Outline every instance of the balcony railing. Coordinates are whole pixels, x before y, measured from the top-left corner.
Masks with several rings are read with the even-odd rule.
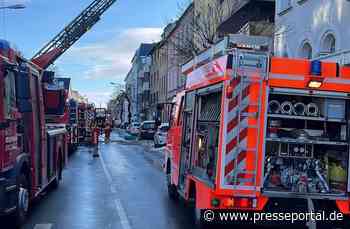
[[[350,48],[349,50],[345,50],[334,53],[329,54],[320,56],[321,57],[314,58],[314,60],[319,60],[340,63],[338,64],[345,65],[350,65]]]

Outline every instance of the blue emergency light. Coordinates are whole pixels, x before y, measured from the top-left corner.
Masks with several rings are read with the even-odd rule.
[[[322,62],[318,60],[313,60],[315,61],[311,61],[311,75],[313,75],[320,76],[322,73]]]

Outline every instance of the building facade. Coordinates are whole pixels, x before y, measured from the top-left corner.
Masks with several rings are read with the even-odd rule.
[[[135,53],[135,54],[132,60],[132,66],[130,70],[125,79],[125,88],[131,103],[131,121],[140,122],[146,120],[150,117],[149,110],[149,102],[150,86],[149,88],[151,58],[149,54],[155,44],[142,43]]]
[[[273,37],[274,32],[275,0],[220,0],[216,1],[210,0],[194,0],[195,15],[196,21],[194,25],[196,28],[194,38],[195,36],[196,45],[201,49],[206,49],[228,34],[235,34],[240,33],[248,35],[256,35]]]
[[[167,44],[162,40],[153,48],[150,54],[152,59],[151,63],[150,72],[150,110],[154,119],[156,115],[157,109],[157,104],[163,104],[167,102],[167,93],[168,67],[167,48]],[[163,112],[161,117],[162,121],[166,121],[166,116]]]
[[[185,84],[186,80],[181,70],[182,65],[193,56],[193,38],[194,34],[192,29],[194,18],[194,5],[190,4],[179,18],[175,23],[175,25],[165,39],[167,46],[167,59],[168,66],[167,73],[167,102],[172,102],[177,93],[181,91],[185,88]]]
[[[181,71],[181,66],[193,55],[192,51],[193,45],[193,29],[192,29],[194,17],[194,5],[191,4],[185,9],[184,13],[174,22],[167,25],[162,34],[162,40],[151,50],[152,61],[150,74],[151,108],[153,117],[155,117],[157,110],[157,105],[161,104],[163,107],[161,117],[161,122],[168,122],[170,117],[171,107],[170,103],[171,103],[178,92],[184,89],[185,85],[185,78]]]
[[[137,100],[138,82],[137,77],[136,70],[134,66],[132,66],[132,67],[129,71],[124,81],[125,81],[125,89],[127,94],[130,99],[130,103],[131,121],[137,121],[137,115],[136,115],[138,112]]]
[[[320,0],[316,1],[308,0],[279,0],[277,3],[275,21],[276,19],[275,46],[275,55],[297,58],[304,58],[313,59],[317,58],[334,60],[343,64],[350,64],[350,44],[346,38],[350,38],[350,31],[347,24],[350,20],[350,1],[344,0],[331,1],[329,0]]]

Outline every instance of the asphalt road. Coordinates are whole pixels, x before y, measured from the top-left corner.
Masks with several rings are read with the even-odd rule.
[[[154,229],[189,229],[193,228],[190,211],[180,204],[176,204],[168,199],[164,177],[161,171],[159,161],[161,160],[159,152],[150,152],[147,144],[138,144],[134,141],[126,142],[116,132],[112,136],[112,141],[108,144],[101,143],[99,146],[100,158],[92,158],[93,148],[82,147],[70,157],[69,164],[63,175],[63,181],[57,190],[50,190],[35,203],[24,229]],[[0,229],[10,228],[5,224],[1,223]]]
[[[161,170],[162,153],[151,148],[151,144],[146,142],[126,141],[122,136],[122,132],[113,132],[110,144],[100,143],[98,150],[100,157],[95,159],[92,155],[94,148],[80,147],[70,158],[68,167],[64,172],[62,182],[57,190],[49,190],[33,206],[27,222],[22,229],[155,229],[194,229],[192,210],[181,203],[175,203],[168,199],[164,173]],[[8,225],[0,219],[0,229],[9,229]],[[220,225],[212,228],[222,228]]]

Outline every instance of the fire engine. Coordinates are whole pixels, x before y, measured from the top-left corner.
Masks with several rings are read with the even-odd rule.
[[[335,209],[346,215],[350,214],[349,142],[350,68],[334,63],[269,56],[268,50],[271,46],[268,38],[240,35],[231,35],[182,66],[182,70],[186,77],[186,89],[177,95],[174,104],[172,122],[165,151],[165,161],[164,168],[166,172],[169,196],[174,199],[179,197],[195,203],[195,217],[197,224],[201,223],[200,216],[205,209],[213,209],[233,211],[286,211],[294,207],[304,212]]]
[[[50,185],[57,187],[62,176],[62,172],[67,160],[67,140],[65,115],[67,111],[66,107],[67,91],[65,86],[55,80],[54,73],[45,70],[94,25],[99,21],[100,17],[116,0],[95,0],[75,19],[29,61],[21,56],[18,52],[11,48],[7,41],[0,41],[0,93],[4,95],[0,102],[0,215],[13,215],[17,218],[12,223],[17,224],[22,224],[28,213],[31,201],[37,197]]]
[[[104,108],[95,108],[95,120],[97,127],[102,128],[104,128],[107,120],[107,110]]]
[[[67,131],[69,136],[68,137],[68,150],[70,153],[75,152],[78,146],[78,102],[74,99],[72,98],[68,100],[68,104],[67,105],[69,121],[68,120]]]
[[[94,104],[90,104],[85,102],[81,102],[78,106],[78,141],[79,145],[91,144],[93,140],[93,127],[95,115],[94,113],[95,111]]]

